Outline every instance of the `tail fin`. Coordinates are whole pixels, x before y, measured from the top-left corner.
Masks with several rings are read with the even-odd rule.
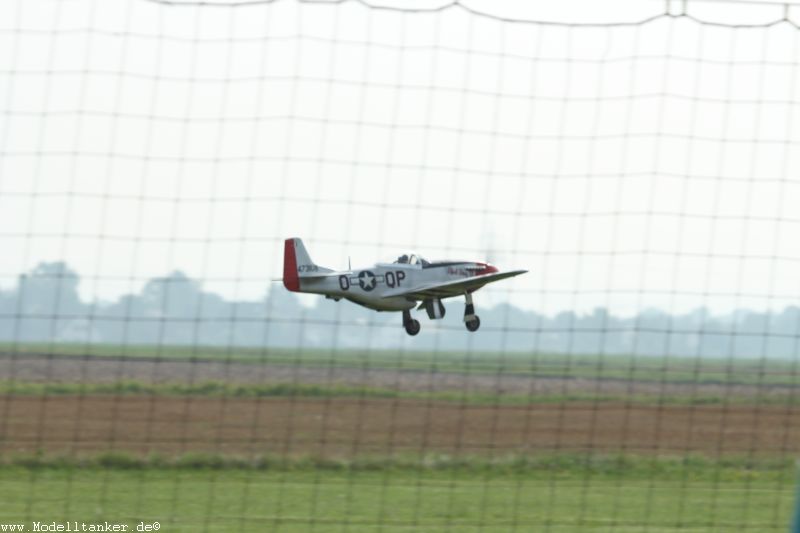
[[[285,287],[289,290],[295,292],[300,292],[300,279],[305,278],[309,278],[332,272],[332,270],[314,264],[309,255],[301,239],[297,238],[285,239],[284,256],[284,263],[283,282]]]

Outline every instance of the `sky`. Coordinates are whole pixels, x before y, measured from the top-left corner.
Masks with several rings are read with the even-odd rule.
[[[65,260],[84,277],[79,290],[85,299],[109,300],[141,288],[147,279],[180,269],[228,299],[261,299],[282,271],[283,238],[302,237],[315,262],[329,268],[361,267],[414,250],[431,259],[489,259],[502,269],[525,268],[530,273],[483,289],[478,305],[506,302],[545,313],[606,307],[623,316],[651,307],[680,313],[703,306],[716,311],[778,309],[798,303],[800,256],[800,106],[800,29],[785,21],[766,28],[734,28],[711,24],[762,24],[782,19],[782,6],[689,1],[685,18],[682,2],[463,2],[467,8],[528,23],[479,16],[459,7],[426,12],[444,2],[404,2],[420,11],[379,10],[353,0],[332,4],[285,0],[237,8],[165,5],[145,0],[10,0],[0,5],[0,287],[13,285],[17,275],[42,261]],[[791,8],[789,18],[800,23],[800,7]]]

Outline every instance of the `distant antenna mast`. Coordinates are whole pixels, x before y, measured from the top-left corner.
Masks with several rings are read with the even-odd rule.
[[[352,270],[351,265],[350,256],[348,256],[348,270]]]

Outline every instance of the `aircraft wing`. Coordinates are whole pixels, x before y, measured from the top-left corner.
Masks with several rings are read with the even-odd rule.
[[[443,298],[462,295],[467,291],[477,289],[489,283],[516,276],[528,272],[525,270],[517,270],[513,271],[487,274],[456,280],[440,283],[435,283],[409,289],[402,289],[386,293],[382,298],[402,297],[406,297],[418,300],[422,300],[430,298]]]

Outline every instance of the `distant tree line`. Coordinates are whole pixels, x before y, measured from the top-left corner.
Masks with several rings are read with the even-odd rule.
[[[14,287],[0,292],[0,342],[40,343],[45,342],[252,347],[363,348],[522,351],[545,353],[672,355],[713,357],[762,358],[797,358],[800,342],[800,307],[788,306],[780,312],[764,313],[742,310],[725,315],[712,315],[703,308],[676,316],[657,310],[646,310],[633,317],[616,317],[601,307],[586,315],[567,311],[551,316],[505,304],[479,310],[483,326],[477,334],[467,333],[461,322],[462,304],[448,304],[449,312],[442,321],[433,322],[423,319],[423,331],[413,339],[404,334],[397,313],[377,313],[346,302],[335,302],[319,297],[312,308],[302,305],[296,296],[275,283],[259,301],[230,301],[202,289],[202,284],[180,272],[149,280],[138,294],[127,294],[112,302],[83,302],[79,295],[80,276],[63,262],[43,263],[19,277]]]

